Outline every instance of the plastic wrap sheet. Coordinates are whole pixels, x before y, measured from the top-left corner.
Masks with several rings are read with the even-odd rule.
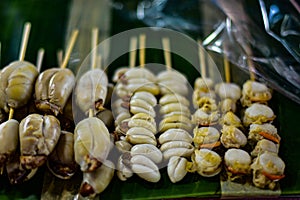
[[[139,1],[135,4],[119,0],[115,0],[113,5],[116,10],[129,21],[138,21],[148,26],[152,26],[170,28],[187,34],[195,39],[199,38],[203,40],[203,46],[207,49],[223,56],[227,56],[230,61],[242,69],[249,71],[249,64],[254,66],[254,74],[257,79],[261,79],[275,89],[300,104],[300,46],[299,48],[300,37],[299,6],[295,0],[287,1],[281,1],[259,0],[255,1],[237,0],[228,0],[224,1],[220,0],[205,1],[199,0],[184,1],[180,0],[149,0]]]
[[[300,103],[300,72],[299,53],[300,31],[299,12],[289,2],[275,1],[268,1],[260,0],[258,7],[247,4],[247,1],[242,1],[231,0],[227,1],[216,1],[216,5],[220,7],[228,17],[219,28],[218,34],[210,35],[206,38],[205,44],[208,49],[227,55],[231,62],[246,70],[249,68],[249,63],[253,63],[255,68],[254,72],[257,78],[264,79],[270,86],[296,102]],[[250,12],[256,12],[255,16],[251,16]]]

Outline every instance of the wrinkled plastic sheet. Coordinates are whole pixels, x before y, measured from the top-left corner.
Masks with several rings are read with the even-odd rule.
[[[296,0],[284,1],[256,0],[258,1],[234,0],[191,1],[171,0],[149,0],[139,1],[137,5],[120,0],[118,0],[113,3],[114,8],[129,21],[140,21],[149,26],[163,27],[168,28],[182,32],[196,39],[200,38],[203,42],[202,45],[208,50],[227,57],[230,61],[245,71],[249,72],[249,65],[252,65],[253,73],[256,79],[265,82],[272,88],[278,91],[298,103],[300,103],[300,24],[299,5]],[[201,15],[194,15],[198,13]]]

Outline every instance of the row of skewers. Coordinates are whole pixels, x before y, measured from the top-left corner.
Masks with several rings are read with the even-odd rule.
[[[92,191],[89,185],[83,183],[91,183],[96,180],[95,179],[104,175],[113,175],[113,164],[105,160],[110,148],[110,135],[106,126],[100,119],[93,117],[95,112],[99,110],[98,103],[98,96],[105,95],[100,92],[95,101],[89,96],[94,94],[89,91],[94,90],[88,86],[95,87],[94,83],[87,82],[94,76],[87,73],[80,79],[76,85],[76,92],[79,93],[76,103],[83,113],[89,112],[89,118],[80,121],[73,130],[63,125],[61,120],[66,116],[73,118],[73,113],[63,113],[70,110],[65,104],[70,104],[71,95],[75,84],[75,76],[72,71],[66,68],[70,55],[78,34],[77,30],[74,31],[70,40],[63,62],[59,68],[50,68],[40,73],[37,67],[26,61],[24,61],[26,46],[29,35],[31,24],[27,23],[25,25],[19,60],[10,64],[2,69],[0,74],[1,90],[1,96],[0,107],[3,113],[9,112],[8,120],[0,124],[1,152],[1,174],[7,176],[11,184],[20,184],[32,178],[40,167],[47,163],[47,166],[54,175],[62,179],[68,179],[74,175],[79,166],[83,174],[83,182],[80,192],[83,195],[95,195],[101,188],[101,183],[97,182]],[[24,107],[32,106],[34,108],[30,112],[22,113],[20,121],[13,119],[14,111],[18,112],[26,110]],[[107,78],[105,74],[100,80],[98,75],[94,78],[98,81],[103,79],[101,90],[106,91],[107,87]],[[99,74],[97,69],[93,69],[96,74],[101,76],[101,69]],[[86,110],[86,104],[91,105],[87,111]],[[106,163],[101,168],[102,163]],[[91,143],[94,139],[95,143]]]
[[[79,169],[84,174],[79,194],[83,196],[94,196],[104,190],[113,178],[116,166],[118,179],[125,181],[135,174],[148,182],[158,182],[161,177],[159,169],[167,165],[168,176],[173,183],[181,181],[188,172],[196,172],[205,177],[215,176],[222,171],[224,162],[230,180],[235,180],[237,175],[253,173],[253,184],[261,188],[267,187],[274,189],[277,181],[283,178],[284,163],[277,155],[280,138],[275,127],[269,123],[275,118],[273,111],[265,105],[256,103],[265,103],[272,97],[269,89],[263,84],[253,81],[245,82],[242,92],[238,86],[230,82],[217,84],[213,92],[213,81],[205,76],[205,71],[195,83],[192,104],[186,97],[188,93],[188,81],[184,75],[172,69],[169,40],[164,37],[163,42],[166,64],[166,70],[156,75],[145,67],[145,35],[140,36],[140,67],[135,67],[137,38],[131,40],[130,66],[117,70],[114,76],[117,99],[113,99],[111,108],[114,113],[114,132],[110,135],[108,125],[100,116],[105,111],[104,104],[110,100],[108,79],[104,71],[96,66],[97,46],[97,30],[94,30],[92,44],[93,53],[90,69],[80,77],[79,81],[75,84],[75,76],[66,66],[78,32],[74,32],[61,67],[48,69],[41,73],[31,64],[23,61],[25,52],[21,49],[20,61],[5,67],[0,73],[1,91],[0,107],[5,112],[9,112],[9,120],[0,125],[0,139],[7,141],[0,151],[2,172],[7,174],[12,184],[21,183],[31,178],[39,167],[46,163],[51,172],[59,178],[68,179]],[[74,97],[75,105],[83,115],[74,130],[64,130],[60,119],[71,113],[64,112],[74,87]],[[34,113],[23,118],[20,123],[13,119],[13,111],[29,104],[34,95]],[[236,113],[240,97],[243,106],[249,106],[244,113],[242,123]],[[109,155],[113,147],[113,142],[119,153],[117,162],[108,161]],[[257,157],[253,161],[246,151],[239,149],[249,144],[253,150],[250,155]],[[219,147],[228,149],[224,156],[217,152]],[[192,105],[197,110],[191,115]],[[247,140],[245,134],[250,126]],[[24,31],[26,39],[29,31]],[[222,125],[221,131],[218,124]]]
[[[167,71],[157,74],[157,85],[163,88],[159,97],[160,113],[162,118],[158,126],[157,143],[155,139],[155,128],[149,129],[153,131],[149,135],[145,129],[134,135],[140,142],[142,137],[151,137],[150,141],[142,141],[153,146],[142,152],[148,156],[157,151],[156,145],[160,149],[163,155],[163,161],[167,162],[168,174],[171,181],[175,183],[183,179],[187,172],[198,172],[201,176],[210,177],[219,174],[222,170],[226,172],[227,179],[231,181],[239,180],[245,183],[249,176],[252,175],[252,184],[259,188],[268,188],[273,190],[278,188],[278,181],[284,177],[285,164],[278,155],[278,151],[280,140],[277,130],[271,123],[275,118],[272,109],[266,105],[271,98],[271,91],[265,85],[254,80],[246,81],[242,91],[237,84],[230,83],[230,78],[227,78],[226,83],[220,83],[215,86],[212,80],[204,76],[196,80],[193,95],[193,102],[196,112],[190,117],[189,100],[184,98],[186,94],[185,85],[187,80],[179,76],[175,70],[170,71],[170,59],[166,55]],[[123,154],[119,159],[118,172],[120,180],[126,180],[135,172],[144,179],[151,182],[157,182],[160,176],[154,163],[143,163],[143,166],[152,166],[153,178],[143,177],[143,172],[132,169],[135,161],[130,161],[135,152],[131,153],[132,144],[137,143],[131,140],[132,132],[120,131],[121,127],[125,127],[130,123],[135,126],[133,122],[137,117],[137,113],[130,106],[135,107],[136,94],[140,94],[141,91],[135,93],[128,91],[132,96],[133,100],[126,98],[129,105],[124,121],[117,122],[117,132],[124,138],[115,143],[122,143],[121,147],[127,147],[121,150]],[[148,120],[154,123],[153,108],[145,102],[154,97],[145,94],[145,99],[139,103],[145,106],[142,114],[148,109]],[[166,89],[161,81],[161,77],[169,73],[170,78],[164,77],[165,82],[173,82],[167,87],[171,94],[165,93]],[[130,80],[126,77],[128,70],[122,77],[126,83],[133,82],[134,78]],[[193,131],[193,139],[191,135],[191,123],[196,125]],[[240,114],[242,120],[237,115],[237,111],[241,109],[245,111]],[[140,126],[148,127],[145,121]],[[264,162],[257,162],[261,157]],[[124,110],[118,113],[123,116]],[[130,151],[129,155],[123,151]],[[152,105],[156,104],[154,99]],[[230,77],[227,73],[225,77]],[[182,87],[180,91],[176,89]],[[146,162],[146,157],[142,160]]]

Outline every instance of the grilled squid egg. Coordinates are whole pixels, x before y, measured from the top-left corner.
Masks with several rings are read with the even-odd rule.
[[[228,98],[221,100],[219,104],[219,109],[220,109],[222,113],[232,112],[236,112],[237,109],[236,102],[235,100]]]
[[[228,178],[232,180],[236,179],[239,175],[243,175],[250,174],[251,170],[250,168],[251,162],[251,158],[249,154],[245,151],[240,149],[231,148],[233,149],[228,149],[225,153],[224,158],[225,164],[227,171]]]
[[[244,83],[242,91],[242,95],[241,102],[243,106],[247,106],[251,105],[251,103],[255,102],[259,102],[263,103],[269,101],[272,97],[271,91],[265,84],[255,81],[249,80]]]
[[[210,92],[208,91],[212,90],[213,86],[214,83],[212,79],[206,78],[200,78],[200,77],[196,79],[194,83],[194,88],[197,89],[198,89],[205,92]]]
[[[247,143],[247,139],[243,132],[239,129],[234,126],[228,126],[224,125],[221,131],[222,133],[221,138],[221,142],[225,148],[239,148],[245,146]]]
[[[223,125],[232,126],[230,125],[240,128],[244,127],[242,125],[242,123],[238,116],[237,116],[232,112],[227,112],[227,113],[223,115],[223,116],[220,120],[220,124]]]
[[[215,100],[213,98],[207,97],[204,97],[200,98],[197,102],[198,109],[199,108],[201,108],[206,112],[216,111],[218,108],[218,107]]]
[[[278,181],[285,177],[284,173],[285,165],[285,164],[281,158],[275,153],[266,151],[258,156],[254,161],[252,165],[251,164],[251,168],[253,171],[253,184],[258,187],[260,188],[264,188],[275,189]]]
[[[195,125],[196,124],[203,126],[207,126],[212,125],[217,123],[219,119],[219,115],[218,111],[208,112],[204,112],[206,111],[201,108],[200,107],[192,116],[192,121]]]
[[[266,139],[273,141],[275,143],[279,144],[281,139],[279,135],[277,133],[277,129],[274,125],[267,123],[265,124],[251,124],[250,127],[248,138],[250,140],[256,142],[261,140],[265,138]]]
[[[192,164],[195,171],[197,171],[198,174],[205,177],[211,177],[216,175],[220,173],[221,169],[222,157],[221,159],[220,155],[213,151],[208,149],[202,149],[198,150],[195,150],[193,155],[192,156]]]
[[[252,124],[260,124],[273,121],[274,120],[276,116],[274,114],[273,110],[269,107],[265,105],[257,103],[255,103],[253,104],[245,110],[245,113],[243,118],[243,122],[246,127],[247,127]]]
[[[221,99],[224,99],[229,98],[236,101],[239,99],[240,99],[241,94],[241,90],[239,86],[237,84],[233,83],[220,83],[215,86],[215,90],[218,95]]]
[[[216,128],[212,127],[204,127],[198,128],[200,127],[195,127],[193,131],[194,134],[193,141],[196,148],[213,148],[219,146],[221,144],[219,140],[220,138],[220,134],[218,130]]]
[[[269,140],[263,139],[258,142],[257,143],[255,147],[251,153],[251,156],[254,157],[258,156],[258,155],[263,153],[267,151],[270,152],[272,152],[278,154],[278,150],[279,148],[277,147],[280,147],[271,141]]]

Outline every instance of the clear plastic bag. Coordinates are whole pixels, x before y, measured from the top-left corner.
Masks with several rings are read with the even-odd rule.
[[[137,5],[123,1],[115,1],[114,6],[122,15],[127,16],[129,21],[138,21],[143,23],[148,26],[152,26],[168,28],[182,32],[196,39],[201,38],[205,48],[228,58],[234,64],[248,72],[249,64],[253,65],[255,69],[254,73],[257,79],[262,80],[267,83],[273,88],[296,102],[300,103],[300,27],[299,8],[296,1],[276,1],[264,0],[256,1],[234,0],[190,1],[172,0],[145,0],[137,2]]]

